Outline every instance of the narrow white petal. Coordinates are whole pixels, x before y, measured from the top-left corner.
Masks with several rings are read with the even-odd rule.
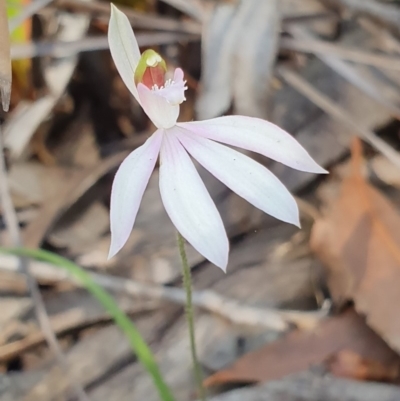
[[[140,103],[148,116],[152,121],[157,128],[163,128],[167,129],[173,127],[176,123],[177,119],[179,115],[180,106],[170,104],[166,98],[159,93],[158,94],[159,90],[152,90],[148,88],[143,84],[139,83],[138,88],[137,86],[140,102]]]
[[[160,158],[161,162],[160,169],[160,190],[163,203],[168,214],[173,223],[182,235],[200,254],[225,271],[227,264],[229,248],[229,242],[221,218],[217,209],[189,156],[175,136],[173,130],[168,130],[164,135]]]
[[[142,197],[158,157],[163,137],[163,130],[158,130],[140,147],[135,150],[123,161],[116,174],[113,183],[111,194],[110,216],[111,234],[111,243],[109,253],[109,258],[115,255],[123,246],[127,240],[132,230],[140,204]]]
[[[277,126],[264,120],[256,118],[240,116],[227,116],[203,121],[177,124],[203,137],[258,153],[298,170],[313,173],[326,173],[326,171],[317,164],[303,147],[289,134]]]
[[[189,131],[179,128],[175,128],[176,134],[181,143],[192,156],[212,174],[240,196],[256,207],[276,218],[289,223],[299,226],[299,214],[296,202],[290,193],[277,177],[272,174],[269,170],[252,159],[226,146],[217,143],[213,141],[199,136]]]
[[[122,79],[134,97],[138,100],[138,95],[134,79],[134,74],[141,56],[139,48],[130,23],[126,15],[111,3],[111,14],[108,31],[108,40],[112,57],[119,73]]]

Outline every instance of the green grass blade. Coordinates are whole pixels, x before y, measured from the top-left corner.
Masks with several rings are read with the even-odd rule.
[[[152,352],[129,317],[121,310],[113,298],[100,286],[94,282],[89,274],[79,266],[65,258],[51,252],[39,249],[15,248],[0,248],[0,252],[25,257],[42,261],[55,265],[65,270],[85,287],[100,303],[104,308],[112,317],[116,324],[124,333],[128,339],[132,349],[137,356],[138,360],[151,376],[160,396],[163,401],[174,401],[174,398],[169,388],[162,377]]]

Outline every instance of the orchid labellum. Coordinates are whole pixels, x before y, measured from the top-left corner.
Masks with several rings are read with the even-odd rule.
[[[296,202],[284,185],[266,168],[249,157],[225,145],[229,145],[258,153],[298,170],[314,173],[326,173],[293,137],[272,123],[260,119],[241,116],[228,116],[202,121],[178,123],[180,105],[185,99],[186,84],[182,70],[177,67],[172,79],[165,80],[167,67],[161,56],[151,49],[141,53],[127,17],[112,4],[108,36],[111,53],[116,66],[125,84],[157,128],[156,132],[140,147],[133,151],[123,162],[117,172],[113,184],[111,196],[111,238],[110,257],[114,256],[125,244],[132,230],[142,197],[158,158],[160,156],[160,180],[159,185],[163,204],[172,222],[184,238],[202,255],[225,271],[228,262],[229,242],[219,213],[190,157],[198,161],[202,166],[233,191],[256,207],[282,221],[299,225],[299,214]]]

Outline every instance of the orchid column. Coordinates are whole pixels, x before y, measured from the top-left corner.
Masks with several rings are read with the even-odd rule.
[[[247,156],[222,144],[238,147],[261,154],[298,170],[314,173],[327,173],[310,156],[307,152],[292,136],[273,124],[260,119],[240,116],[229,116],[198,122],[177,123],[180,105],[185,99],[186,83],[182,69],[176,68],[172,79],[165,80],[167,66],[161,56],[151,49],[141,53],[127,17],[112,5],[108,36],[111,53],[117,68],[125,84],[157,128],[156,132],[140,147],[135,150],[124,160],[116,174],[111,192],[111,243],[109,257],[114,256],[124,245],[132,230],[142,197],[157,160],[160,155],[160,189],[162,201],[169,217],[179,233],[179,243],[183,264],[190,279],[190,272],[183,244],[183,238],[208,260],[226,272],[228,261],[229,243],[223,223],[218,211],[192,161],[191,156],[225,185],[259,209],[283,221],[299,226],[299,215],[296,202],[284,185],[265,167]],[[191,333],[192,351],[195,360],[195,345],[193,339],[193,323],[190,308],[190,286],[187,282],[189,328]],[[203,388],[199,382],[199,392]],[[199,366],[194,359],[195,368]]]

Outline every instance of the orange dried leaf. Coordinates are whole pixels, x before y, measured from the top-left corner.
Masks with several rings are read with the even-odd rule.
[[[400,300],[400,215],[388,199],[366,181],[361,174],[362,163],[361,146],[357,140],[353,148],[353,173],[343,181],[340,197],[333,202],[327,215],[316,222],[312,231],[311,246],[318,257],[323,261],[328,273],[328,284],[334,300],[340,304],[348,300],[353,300],[357,311],[366,315],[368,324],[381,335],[395,350],[400,351],[400,321],[398,307]]]

